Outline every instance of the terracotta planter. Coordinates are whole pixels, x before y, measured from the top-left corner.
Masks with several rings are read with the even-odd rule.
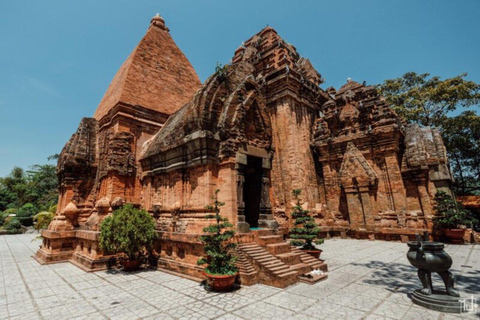
[[[465,229],[444,229],[443,232],[445,236],[455,243],[463,243],[463,241],[465,234]]]
[[[237,274],[233,275],[211,275],[205,272],[203,272],[204,276],[206,276],[208,283],[211,287],[213,291],[222,292],[230,291],[231,290],[236,278]]]
[[[304,251],[308,254],[314,257],[314,258],[319,259],[322,252],[322,250],[302,250]]]
[[[124,271],[129,272],[136,271],[140,268],[141,262],[141,260],[139,259],[137,260],[122,260],[121,263],[123,267]]]

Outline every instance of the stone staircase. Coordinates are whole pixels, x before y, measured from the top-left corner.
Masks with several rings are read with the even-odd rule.
[[[327,265],[323,262],[292,246],[284,240],[282,235],[277,235],[273,230],[258,230],[254,238],[256,242],[243,243],[238,245],[237,249],[238,255],[237,265],[239,268],[241,283],[247,285],[257,283],[261,283],[278,287],[283,288],[293,284],[299,281],[301,276],[315,269],[319,269],[325,272],[327,271]]]
[[[244,252],[240,250],[237,250],[237,260],[236,265],[238,269],[240,275],[241,283],[244,285],[252,285],[258,283],[258,272],[252,265],[247,258]]]

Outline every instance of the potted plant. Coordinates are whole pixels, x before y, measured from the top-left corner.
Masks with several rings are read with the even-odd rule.
[[[208,219],[215,219],[215,223],[203,228],[204,235],[200,236],[200,240],[204,246],[205,253],[207,257],[200,258],[197,262],[198,265],[202,265],[207,264],[204,270],[204,274],[207,278],[207,282],[214,291],[230,291],[236,279],[238,272],[236,265],[236,258],[234,254],[234,249],[236,248],[236,244],[230,242],[235,233],[233,226],[228,220],[220,215],[220,207],[225,204],[218,201],[218,189],[212,198],[214,201],[213,206],[207,206],[208,210],[214,211],[214,215],[207,215]]]
[[[116,210],[115,210],[111,216],[107,216],[101,223],[99,245],[105,252],[114,254],[123,253],[126,258],[120,260],[125,271],[133,271],[138,270],[141,264],[141,256],[151,248],[156,237],[155,224],[154,219],[144,210],[135,209],[130,203]]]
[[[295,203],[291,216],[295,219],[294,226],[290,231],[291,244],[295,246],[301,246],[300,249],[305,251],[309,254],[318,259],[319,259],[322,250],[317,249],[314,245],[314,243],[319,245],[323,243],[324,239],[318,239],[318,234],[320,230],[313,217],[309,215],[309,211],[301,205],[300,199],[301,189],[295,189],[291,192],[295,199]]]
[[[462,242],[465,235],[465,226],[475,223],[474,218],[468,210],[464,209],[462,205],[455,200],[448,194],[442,191],[438,191],[435,196],[435,203],[434,207],[435,215],[433,219],[435,229],[441,230],[446,237],[453,242],[457,243]]]

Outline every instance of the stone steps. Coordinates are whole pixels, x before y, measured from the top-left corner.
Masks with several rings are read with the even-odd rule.
[[[286,242],[281,242],[283,243],[278,243],[268,244],[264,247],[273,255],[276,256],[280,254],[289,253],[291,245],[290,244]]]
[[[277,254],[276,257],[286,264],[291,265],[293,265],[298,264],[303,262],[301,259],[301,255],[300,253],[290,252],[286,252],[288,253]]]
[[[249,261],[241,251],[237,250],[237,260],[236,265],[238,269],[240,281],[242,285],[252,285],[258,282],[258,272]]]
[[[297,269],[293,269],[288,265],[287,265],[273,255],[264,248],[257,244],[253,243],[246,244],[242,244],[238,246],[238,251],[248,259],[251,264],[259,273],[258,278],[259,282],[262,283],[271,285],[282,288],[286,287],[297,282],[298,282],[298,273]]]
[[[328,270],[328,267],[326,263],[322,260],[317,259],[305,252],[297,248],[293,247],[292,246],[291,251],[294,253],[300,254],[299,255],[302,262],[308,265],[313,269],[319,269],[325,272],[329,271]]]
[[[265,246],[271,244],[279,243],[284,242],[283,237],[280,235],[269,235],[267,236],[259,236],[257,239],[257,244],[261,246]]]
[[[291,265],[289,268],[294,271],[297,272],[298,275],[302,275],[308,273],[312,270],[310,266],[304,263],[298,263],[300,264]]]
[[[305,252],[294,247],[288,242],[284,240],[283,236],[277,234],[272,230],[255,230],[254,242],[239,244],[238,251],[240,254],[239,262],[245,265],[241,270],[240,274],[245,276],[256,273],[256,281],[262,283],[282,288],[286,287],[299,281],[300,277],[307,278],[305,275],[315,269],[319,269],[325,272],[328,270],[327,265],[322,260],[316,259]],[[243,262],[247,260],[248,264]]]

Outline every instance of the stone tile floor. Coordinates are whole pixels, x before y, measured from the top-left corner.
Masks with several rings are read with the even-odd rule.
[[[38,240],[31,241],[36,235],[0,235],[0,319],[196,319],[344,319],[480,319],[480,309],[474,314],[452,315],[430,311],[413,305],[408,296],[409,291],[419,286],[415,271],[409,264],[405,256],[407,249],[406,244],[392,242],[340,239],[327,240],[322,247],[330,268],[329,279],[315,285],[298,284],[285,289],[279,289],[263,285],[244,287],[232,293],[223,294],[206,292],[198,283],[158,271],[145,271],[132,274],[106,272],[86,273],[68,263],[41,266],[31,258],[39,244]],[[480,246],[466,245],[449,245],[447,249],[454,261],[454,271],[457,276],[457,287],[465,298],[474,295],[480,303]]]

